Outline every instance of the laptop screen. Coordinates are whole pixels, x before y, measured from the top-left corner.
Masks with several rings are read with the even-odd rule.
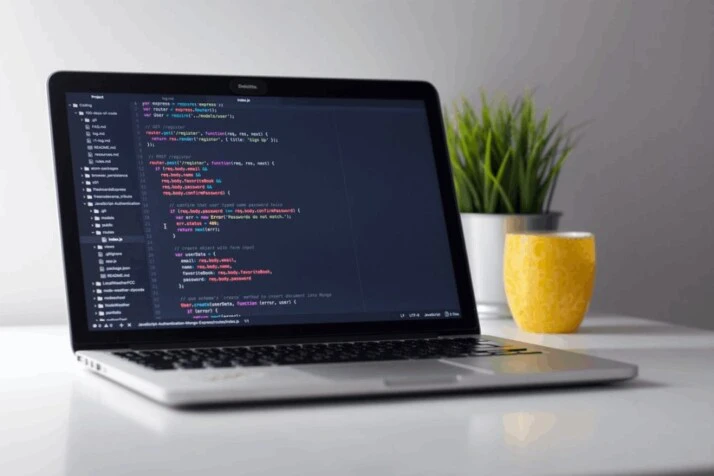
[[[460,318],[459,304],[424,102],[411,100],[215,96],[101,93],[66,93],[66,97],[89,330],[105,331],[438,319]]]

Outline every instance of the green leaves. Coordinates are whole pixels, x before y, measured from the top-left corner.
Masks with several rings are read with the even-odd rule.
[[[528,91],[510,105],[504,96],[494,107],[488,100],[486,93],[481,91],[481,108],[478,113],[466,99],[454,107],[453,115],[445,111],[446,135],[458,203],[461,213],[510,213],[532,214],[548,212],[559,173],[574,147],[572,136],[575,129],[564,130],[562,118],[550,126],[550,110],[546,111],[538,118],[532,94]]]

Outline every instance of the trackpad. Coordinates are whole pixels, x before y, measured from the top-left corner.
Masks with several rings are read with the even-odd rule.
[[[377,379],[383,379],[388,386],[395,385],[433,383],[437,384],[444,383],[456,383],[464,376],[472,376],[475,372],[470,369],[457,367],[432,360],[412,360],[410,361],[394,361],[320,365],[298,366],[299,370],[313,375],[334,380]]]

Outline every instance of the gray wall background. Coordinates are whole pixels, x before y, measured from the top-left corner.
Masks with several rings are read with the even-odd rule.
[[[599,271],[593,309],[713,328],[714,244],[714,92],[710,86],[714,75],[714,3],[706,1],[412,1],[130,1],[112,2],[3,0],[0,4],[0,288],[0,324],[66,322],[66,316],[45,87],[47,75],[57,69],[423,79],[434,82],[446,104],[463,94],[476,99],[479,87],[514,94],[528,87],[537,89],[536,100],[557,114],[567,112],[570,124],[591,119],[586,135],[563,173],[554,206],[565,212],[564,228],[594,231],[598,239]]]

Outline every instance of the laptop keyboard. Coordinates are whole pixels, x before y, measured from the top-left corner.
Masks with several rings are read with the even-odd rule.
[[[470,357],[490,357],[541,353],[522,346],[504,346],[490,340],[474,337],[455,338],[365,341],[328,343],[249,346],[158,350],[137,350],[113,352],[118,356],[143,366],[156,370],[244,367],[374,361]]]

